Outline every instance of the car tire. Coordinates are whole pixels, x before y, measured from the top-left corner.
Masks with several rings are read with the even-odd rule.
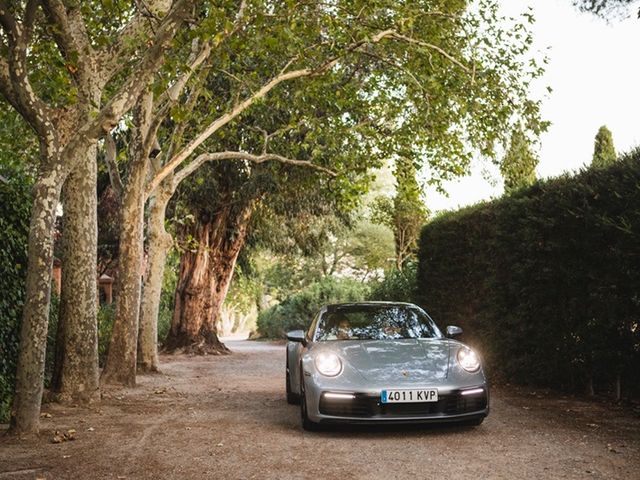
[[[319,430],[319,424],[310,420],[308,416],[306,397],[306,393],[304,387],[304,377],[303,372],[301,367],[300,371],[301,375],[300,384],[300,402],[301,418],[302,428],[307,431],[315,431]]]
[[[291,382],[289,369],[289,365],[288,352],[287,354],[286,365],[286,369],[285,373],[286,377],[286,395],[287,403],[292,405],[299,404],[300,400],[300,396],[292,392],[291,386]]]

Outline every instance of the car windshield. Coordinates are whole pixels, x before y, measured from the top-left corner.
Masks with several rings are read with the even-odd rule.
[[[398,339],[434,338],[442,337],[441,333],[431,318],[418,308],[407,305],[345,305],[330,307],[319,319],[315,337],[315,341],[354,340],[375,340]]]

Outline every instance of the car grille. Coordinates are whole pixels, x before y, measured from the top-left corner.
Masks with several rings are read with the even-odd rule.
[[[388,417],[439,416],[456,415],[481,411],[487,408],[487,400],[486,393],[475,395],[462,396],[458,391],[450,394],[440,395],[438,402],[412,403],[401,403],[381,404],[379,397],[373,397],[363,394],[356,394],[354,399],[328,399],[322,394],[319,405],[319,412],[324,415],[342,417],[360,417],[364,418],[379,417]]]

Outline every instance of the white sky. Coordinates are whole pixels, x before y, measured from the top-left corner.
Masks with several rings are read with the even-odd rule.
[[[542,116],[553,123],[540,140],[538,177],[556,176],[566,171],[573,171],[590,162],[593,151],[593,141],[599,127],[604,124],[611,129],[617,152],[624,152],[640,144],[640,123],[636,120],[640,114],[640,56],[636,53],[640,42],[640,22],[634,13],[629,19],[610,23],[586,13],[581,13],[571,6],[571,0],[502,0],[504,15],[515,16],[532,6],[536,20],[533,31],[537,49],[543,51],[548,47],[549,64],[537,95],[543,97],[542,89],[548,84],[554,91],[543,100]],[[447,209],[453,209],[503,194],[503,189],[498,170],[484,161],[474,166],[471,176],[445,184],[449,197],[438,194],[434,189],[427,189],[426,196],[427,204],[432,212]]]

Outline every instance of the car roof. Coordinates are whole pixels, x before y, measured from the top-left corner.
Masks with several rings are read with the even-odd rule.
[[[334,309],[344,307],[367,306],[397,306],[414,307],[418,306],[412,303],[392,301],[360,301],[358,302],[349,302],[329,304],[324,307],[327,309]]]

